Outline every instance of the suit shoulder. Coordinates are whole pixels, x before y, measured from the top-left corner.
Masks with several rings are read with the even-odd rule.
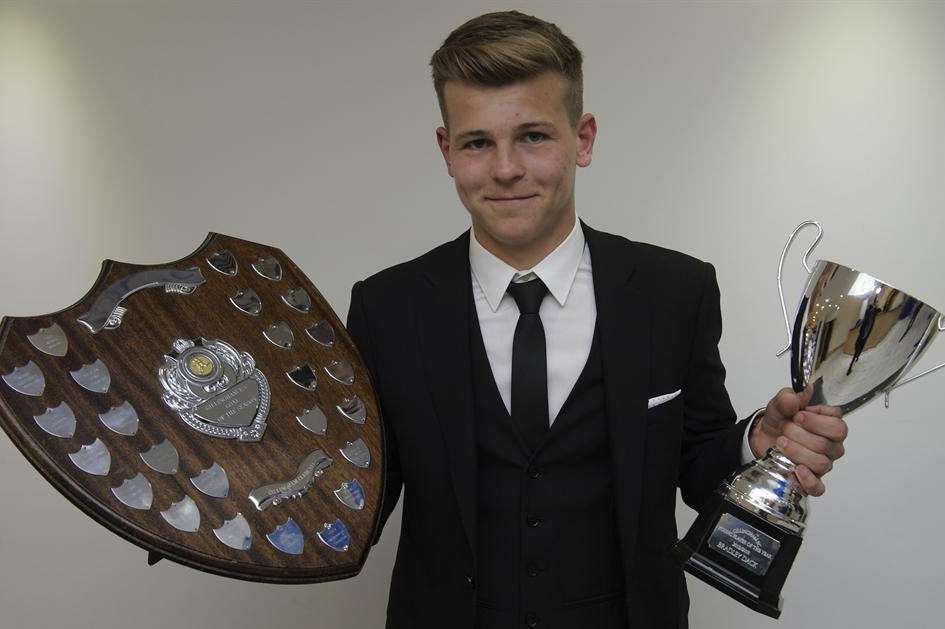
[[[667,273],[678,274],[683,277],[703,278],[711,264],[692,255],[655,244],[639,241],[634,241],[616,234],[600,232],[601,237],[609,240],[612,246],[622,249],[625,253],[642,264],[660,271],[663,275]]]

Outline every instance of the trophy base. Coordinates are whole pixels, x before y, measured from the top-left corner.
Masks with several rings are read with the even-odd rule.
[[[780,617],[782,606],[781,590],[801,544],[802,538],[797,532],[788,530],[740,506],[718,491],[684,537],[674,546],[673,554],[685,571],[755,611],[776,619]]]

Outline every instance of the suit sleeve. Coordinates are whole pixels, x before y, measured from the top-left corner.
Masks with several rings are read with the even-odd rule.
[[[398,450],[392,427],[382,422],[382,429],[385,446],[384,488],[379,523],[372,545],[378,542],[384,527],[399,498],[403,482],[399,461]],[[379,402],[381,397],[378,385],[379,381],[364,307],[362,291],[364,281],[359,281],[352,286],[351,301],[348,312],[346,325],[348,332],[354,341],[369,371]],[[380,413],[383,417],[383,408]]]
[[[736,415],[725,387],[725,368],[721,360],[718,345],[722,331],[719,288],[714,267],[704,262],[704,281],[686,379],[682,454],[681,455],[679,485],[684,502],[696,510],[703,506],[722,480],[741,465],[741,448],[746,428],[750,423],[750,419],[735,423]]]

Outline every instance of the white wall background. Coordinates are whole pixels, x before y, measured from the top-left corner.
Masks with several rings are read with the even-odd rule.
[[[427,250],[461,232],[469,223],[433,144],[438,115],[427,59],[453,26],[496,5],[468,3],[103,3],[3,2],[0,16],[0,313],[27,316],[59,310],[85,294],[105,257],[143,263],[172,260],[193,251],[209,229],[280,246],[309,274],[342,317],[353,281]],[[518,7],[559,24],[585,52],[586,110],[596,113],[600,129],[593,165],[578,175],[578,214],[595,227],[689,252],[718,266],[726,328],[721,347],[729,369],[729,389],[740,413],[762,404],[788,380],[788,364],[773,357],[785,340],[774,279],[785,235],[802,219],[816,216],[828,229],[819,254],[867,270],[942,308],[945,304],[940,244],[945,236],[945,6],[940,2],[522,4]],[[166,562],[147,568],[144,553],[85,517],[48,485],[5,438],[0,438],[0,624],[4,627],[341,627],[382,627],[399,521],[399,508],[359,578],[315,586],[268,586],[218,578]],[[890,411],[875,403],[852,415],[848,454],[828,477],[828,494],[815,502],[809,533],[787,585],[781,627],[938,627],[945,542],[940,532],[945,509],[937,495],[945,430],[941,421],[942,382],[937,374],[896,393]],[[692,579],[692,625],[701,629],[775,626]],[[785,285],[792,307],[802,281],[796,247]],[[681,531],[694,516],[680,505]],[[945,356],[941,340],[928,361]]]

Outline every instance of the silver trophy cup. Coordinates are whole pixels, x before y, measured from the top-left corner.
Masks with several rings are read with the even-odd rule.
[[[778,355],[791,351],[791,381],[796,392],[812,387],[811,405],[837,406],[848,414],[884,392],[887,407],[891,390],[945,366],[940,365],[908,378],[904,378],[938,333],[945,330],[945,316],[916,298],[866,273],[832,262],[821,260],[811,267],[806,259],[822,238],[823,230],[817,221],[804,221],[794,231],[783,249],[779,266],[778,285],[789,343]],[[808,513],[808,500],[794,473],[794,464],[775,447],[761,458],[750,463],[725,480],[685,537],[674,548],[677,558],[690,573],[759,612],[778,618],[782,605],[780,592],[801,543]],[[809,275],[792,327],[784,303],[781,275],[786,254],[801,230],[810,225],[819,228],[818,237],[806,252],[803,263]]]

